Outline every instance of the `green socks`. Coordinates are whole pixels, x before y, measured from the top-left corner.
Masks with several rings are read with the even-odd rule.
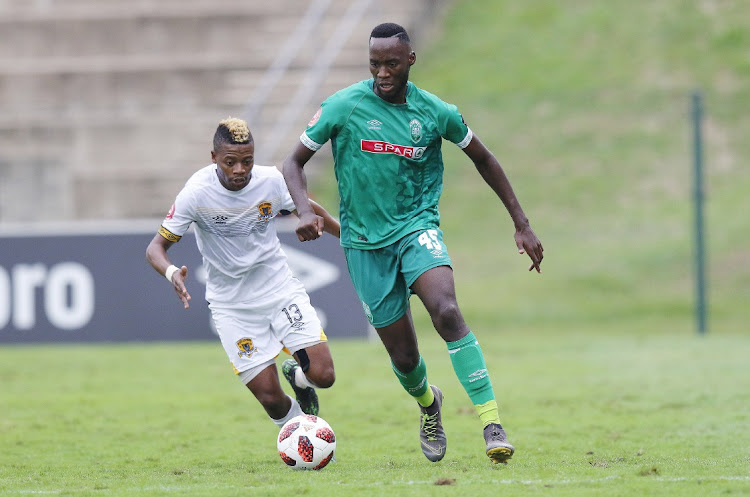
[[[490,423],[500,423],[497,404],[489,375],[486,366],[482,351],[476,338],[470,331],[464,338],[454,342],[447,342],[448,350],[455,373],[475,407],[484,426]]]
[[[451,360],[455,373],[476,409],[483,426],[493,423],[500,424],[498,408],[491,382],[486,366],[483,354],[476,338],[470,331],[469,334],[460,340],[447,343]],[[424,407],[430,406],[434,400],[434,394],[427,380],[425,363],[420,354],[419,364],[411,371],[406,373],[399,371],[392,363],[392,368],[403,388]]]
[[[474,405],[478,414],[483,427],[485,427],[491,423],[500,424],[499,413],[497,404],[496,400],[492,400],[487,402],[488,403]]]
[[[406,373],[399,371],[392,362],[392,368],[403,388],[424,407],[428,407],[434,402],[434,394],[427,381],[426,372],[426,364],[420,354],[419,364],[410,372]]]

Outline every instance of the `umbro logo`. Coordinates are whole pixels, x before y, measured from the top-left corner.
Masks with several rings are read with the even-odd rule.
[[[369,129],[374,130],[380,130],[383,123],[376,119],[373,119],[366,122],[369,126]]]
[[[488,376],[488,372],[486,368],[482,368],[468,375],[470,384],[471,383],[480,380]]]
[[[218,215],[211,218],[214,220],[215,224],[226,224],[226,222],[228,219],[228,217],[223,215]]]

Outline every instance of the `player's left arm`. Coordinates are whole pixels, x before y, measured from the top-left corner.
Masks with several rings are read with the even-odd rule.
[[[533,263],[528,270],[536,269],[537,272],[541,272],[540,265],[543,258],[543,248],[540,241],[530,226],[529,221],[518,200],[507,176],[496,157],[481,141],[475,133],[470,142],[463,150],[472,161],[485,182],[491,187],[504,204],[514,223],[516,231],[514,237],[520,254],[526,253]]]

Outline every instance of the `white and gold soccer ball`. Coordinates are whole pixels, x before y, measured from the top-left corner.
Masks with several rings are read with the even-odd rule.
[[[300,415],[289,420],[281,429],[277,438],[277,446],[280,457],[288,466],[295,470],[306,469],[319,470],[323,468],[333,459],[336,446],[335,434],[329,424],[322,417],[311,415]]]

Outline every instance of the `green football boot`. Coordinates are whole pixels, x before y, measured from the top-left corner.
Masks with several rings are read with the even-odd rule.
[[[300,366],[294,359],[287,359],[282,364],[282,372],[284,376],[290,384],[296,396],[296,399],[301,409],[305,414],[318,416],[319,411],[319,402],[317,394],[314,389],[310,387],[302,388],[297,386],[294,380],[296,371]]]

